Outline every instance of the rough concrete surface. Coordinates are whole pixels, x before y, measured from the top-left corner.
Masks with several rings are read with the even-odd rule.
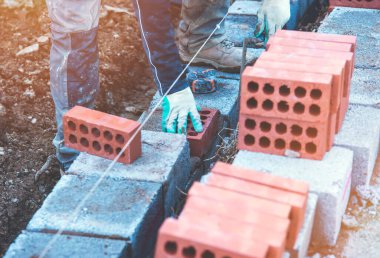
[[[261,6],[261,2],[257,1],[237,1],[233,3],[229,9],[229,13],[231,14],[238,15],[245,15],[256,16],[258,11]]]
[[[351,35],[356,35],[358,40],[357,40],[356,63],[355,67],[360,68],[375,68],[380,69],[380,22],[378,18],[380,15],[380,10],[376,10],[356,8],[339,7],[334,9],[325,19],[320,26],[318,32],[327,33]]]
[[[351,83],[350,103],[354,104],[358,104],[371,106],[380,109],[380,90],[379,83],[380,73],[380,69],[367,69],[355,68]]]
[[[42,206],[35,214],[27,226],[27,230],[33,232],[57,232],[60,228],[64,228],[64,234],[98,237],[125,240],[131,242],[132,257],[145,257],[153,248],[158,229],[164,218],[162,185],[158,183],[134,181],[125,179],[105,178],[88,199],[76,218],[73,218],[73,213],[77,206],[95,184],[98,179],[97,177],[82,177],[71,175],[65,175],[60,180],[44,202]]]
[[[112,258],[127,257],[128,241],[116,240],[76,236],[61,235],[46,254],[46,258],[66,258],[71,257],[94,258]],[[4,257],[5,258],[38,257],[45,249],[49,241],[53,238],[53,234],[31,232],[23,231],[9,248]]]
[[[352,178],[353,186],[368,184],[371,178],[378,153],[380,132],[380,109],[375,109],[375,108],[356,105],[350,105],[341,130],[335,137],[334,145],[350,149],[354,152]]]
[[[338,147],[333,147],[326,155],[322,161],[292,158],[245,151],[240,151],[237,155],[233,165],[249,168],[268,173],[289,178],[301,180],[309,183],[311,192],[318,194],[318,202],[312,240],[317,245],[335,245],[340,230],[342,217],[347,206],[348,198],[350,192],[351,176],[353,157],[353,152],[347,149]]]
[[[161,183],[164,184],[165,194],[165,211],[167,217],[173,214],[172,210],[181,195],[180,190],[184,189],[190,176],[190,161],[189,146],[185,136],[182,135],[170,134],[160,132],[142,131],[143,152],[142,156],[132,164],[128,165],[116,163],[109,172],[107,176],[114,178],[136,180]],[[94,175],[99,176],[103,174],[110,165],[112,161],[84,153],[81,153],[80,155],[70,168],[68,174],[77,174],[83,176],[89,176]]]

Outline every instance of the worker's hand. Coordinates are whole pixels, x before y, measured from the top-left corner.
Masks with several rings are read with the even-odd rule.
[[[193,95],[189,87],[183,90],[169,95],[164,98],[163,103],[162,128],[163,132],[185,134],[187,133],[187,124],[188,116],[190,116],[193,126],[196,132],[202,132],[203,130],[201,121]]]
[[[285,24],[289,21],[290,17],[290,0],[264,0],[262,5],[258,12],[258,24],[255,32],[255,36],[258,37],[263,33],[265,33],[265,42],[267,42],[270,36],[274,34],[278,29],[282,29]]]

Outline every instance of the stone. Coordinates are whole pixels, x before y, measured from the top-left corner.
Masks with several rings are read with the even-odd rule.
[[[117,240],[97,238],[93,238],[81,236],[75,236],[61,235],[51,247],[46,254],[46,257],[62,258],[73,257],[92,258],[94,257],[105,258],[127,257],[128,242],[124,240]],[[47,245],[52,239],[54,235],[52,234],[31,232],[23,231],[9,248],[4,257],[4,258],[23,257],[37,257],[42,254]]]
[[[356,105],[349,105],[348,111],[345,118],[342,129],[335,137],[334,145],[352,150],[354,154],[352,177],[353,186],[363,185],[367,185],[371,178],[374,169],[375,163],[378,153],[380,137],[380,110],[375,108]]]
[[[133,163],[128,165],[117,163],[107,172],[107,177],[118,179],[136,180],[163,184],[165,189],[165,212],[166,216],[173,215],[173,209],[177,204],[178,199],[184,190],[190,175],[190,161],[189,146],[185,136],[158,132],[146,131],[142,130],[142,156]],[[71,166],[67,173],[70,174],[76,174],[82,176],[102,176],[109,166],[111,165],[112,161],[85,153],[81,153]]]
[[[45,200],[42,206],[34,215],[26,229],[31,232],[48,232],[55,233],[63,228],[63,234],[70,235],[78,235],[91,237],[119,239],[130,242],[133,257],[146,257],[153,248],[158,230],[164,218],[162,185],[158,183],[137,181],[125,179],[118,179],[105,177],[100,183],[97,188],[93,189],[99,178],[95,177],[83,177],[71,175],[65,175],[60,180],[49,195]],[[84,197],[86,201],[77,213],[76,210]],[[93,192],[89,197],[86,194]]]
[[[318,195],[318,201],[312,238],[312,242],[314,242],[318,245],[335,245],[341,226],[342,217],[346,209],[351,187],[351,176],[353,157],[353,152],[347,149],[339,147],[333,147],[326,155],[323,160],[319,161],[264,154],[245,151],[240,151],[237,155],[233,163],[237,166],[253,169],[257,171],[269,173],[276,175],[307,182],[310,186],[310,191]]]
[[[230,6],[229,10],[229,14],[234,15],[243,15],[256,16],[258,11],[261,6],[261,2],[253,1],[236,1]]]

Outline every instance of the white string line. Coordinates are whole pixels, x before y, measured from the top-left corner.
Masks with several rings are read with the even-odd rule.
[[[44,258],[48,252],[52,247],[59,237],[63,232],[67,226],[77,219],[81,210],[87,201],[92,195],[99,186],[104,179],[109,173],[118,160],[131,143],[135,138],[141,131],[153,114],[156,111],[163,101],[163,100],[168,94],[187,70],[194,60],[206,45],[207,43],[218,29],[220,29],[220,25],[224,22],[229,13],[228,11],[222,19],[216,26],[212,32],[205,41],[179,75],[166,92],[160,99],[158,102],[138,128],[116,157],[112,161],[105,171],[102,174],[87,194],[81,201],[74,210],[72,214],[54,235],[53,237],[47,244],[41,253],[39,257]],[[147,43],[144,33],[144,31],[141,24],[142,34],[144,39]],[[140,14],[140,8],[137,0],[136,0],[138,8]],[[151,58],[150,53],[148,56],[149,60]]]

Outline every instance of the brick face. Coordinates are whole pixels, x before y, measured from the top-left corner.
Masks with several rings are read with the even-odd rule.
[[[330,0],[330,6],[335,7],[341,6],[346,7],[364,8],[369,9],[380,9],[380,1],[376,0]]]
[[[109,159],[114,159],[131,138],[138,128],[140,124],[134,121],[93,110],[85,108],[80,106],[76,106],[64,115],[63,119],[64,129],[64,138],[65,146],[75,149],[79,151],[103,157]],[[141,139],[141,133],[139,133],[131,143],[130,145],[122,155],[118,161],[126,164],[130,164],[140,156],[142,152]]]

